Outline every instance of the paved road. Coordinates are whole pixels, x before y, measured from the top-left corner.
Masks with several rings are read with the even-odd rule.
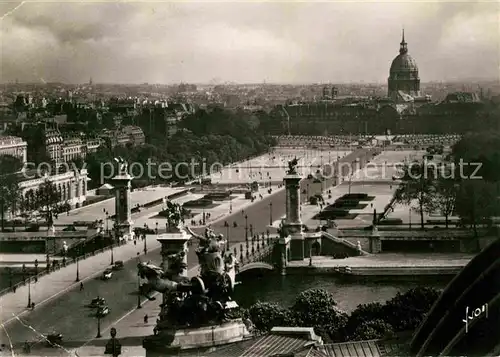
[[[109,304],[111,312],[102,322],[101,326],[103,330],[137,305],[137,278],[136,267],[137,261],[131,260],[125,264],[125,269],[114,274],[112,280],[104,282],[98,279],[92,279],[86,282],[84,291],[80,292],[77,288],[50,301],[20,318],[24,323],[31,326],[40,333],[60,332],[64,335],[65,347],[74,348],[79,346],[95,336],[97,329],[97,321],[91,310],[85,307],[90,300],[98,295],[104,297]],[[269,205],[272,201],[273,219],[277,219],[285,214],[285,191],[280,189],[277,193],[258,200],[254,204],[245,208],[243,213],[239,210],[212,225],[215,231],[226,235],[227,229],[224,225],[224,220],[230,223],[229,234],[230,244],[245,241],[245,214],[248,218],[248,226],[253,225],[253,233],[260,233],[265,232],[270,220]],[[36,333],[24,326],[17,320],[7,326],[8,333],[14,344],[21,347],[25,340],[33,341],[39,339]],[[148,253],[147,257],[141,256],[143,260],[149,259],[158,263],[162,260],[158,249]],[[193,248],[189,250],[188,261],[189,268],[195,266],[197,261]],[[305,188],[308,180],[304,180],[301,184],[301,190]],[[201,233],[205,229],[200,227],[193,230]],[[138,251],[143,248],[140,242],[137,246]],[[237,222],[237,228],[233,228],[232,222]],[[332,184],[330,179],[324,186]],[[0,341],[4,344],[8,341]]]

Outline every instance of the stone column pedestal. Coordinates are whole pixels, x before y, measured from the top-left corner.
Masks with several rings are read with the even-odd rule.
[[[381,251],[381,242],[380,235],[376,226],[374,226],[372,230],[372,234],[370,238],[370,253],[375,254],[382,252]]]
[[[126,239],[133,239],[133,222],[131,218],[131,200],[130,196],[131,190],[131,183],[132,177],[128,174],[122,174],[115,176],[112,180],[115,191],[115,224],[119,234]]]
[[[290,238],[290,260],[303,260],[305,256],[304,236],[302,230],[302,223],[300,215],[301,211],[300,200],[300,182],[302,178],[297,174],[289,174],[284,177],[284,179],[286,190],[286,217],[283,223],[283,229]]]
[[[279,239],[277,243],[278,251],[278,255],[276,258],[278,262],[278,269],[280,273],[282,276],[286,275],[286,267],[288,262],[290,258],[289,255],[291,237],[285,237],[283,238],[279,238]]]
[[[164,271],[167,271],[171,263],[171,256],[172,256],[181,252],[185,252],[186,253],[182,261],[187,265],[187,256],[188,248],[187,243],[190,239],[190,235],[181,227],[170,227],[166,233],[158,235],[157,239],[161,245],[161,250],[162,262],[161,266]],[[180,275],[187,277],[187,270]]]
[[[162,260],[161,267],[163,271],[168,271],[170,266],[172,263],[172,258],[173,256],[182,252],[186,252],[183,258],[183,263],[187,264],[188,247],[187,244],[191,236],[181,227],[169,227],[167,232],[163,234],[158,235],[157,239],[161,245],[161,252]],[[167,299],[167,295],[163,294],[162,301],[165,305]],[[181,276],[187,277],[187,269],[180,273]]]
[[[189,326],[182,326],[177,328],[167,323],[170,309],[168,303],[170,293],[168,292],[163,295],[163,301],[162,310],[153,334],[145,337],[142,344],[146,351],[146,357],[155,357],[176,356],[183,355],[184,351],[190,355],[195,355],[209,350],[215,347],[241,341],[251,336],[250,335],[246,326],[241,319],[233,319],[220,323],[195,327]],[[165,234],[161,234],[157,239],[161,244],[162,266],[163,270],[168,271],[173,259],[173,255],[177,255],[182,252],[187,252],[184,256],[184,263],[187,263],[187,253],[188,249],[187,244],[190,236],[180,224],[178,227],[170,227]],[[239,306],[233,301],[227,301],[225,307],[227,309],[235,309]],[[187,277],[187,270],[179,275]]]

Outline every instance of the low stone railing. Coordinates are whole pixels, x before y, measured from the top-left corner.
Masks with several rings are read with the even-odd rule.
[[[18,283],[14,284],[10,287],[0,290],[0,297],[10,292],[14,292],[18,288],[32,282],[38,282],[38,279],[55,271],[63,268],[73,264],[77,262],[77,260],[80,261],[96,255],[116,247],[118,247],[128,243],[124,240],[119,243],[111,245],[94,251],[90,253],[83,254],[74,258],[62,259],[62,264],[51,264],[52,266],[45,267],[45,268],[36,274],[28,277]]]

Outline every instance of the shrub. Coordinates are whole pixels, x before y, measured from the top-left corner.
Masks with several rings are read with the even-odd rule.
[[[276,303],[264,302],[258,302],[251,306],[248,312],[250,319],[255,326],[257,330],[264,332],[270,331],[273,327],[278,326],[293,326],[293,318],[289,310]]]
[[[348,322],[348,329],[350,333],[354,333],[354,332],[360,325],[365,323],[369,321],[381,319],[384,320],[384,306],[380,303],[369,303],[360,305],[350,314]]]
[[[403,294],[399,293],[392,299],[388,301],[384,307],[385,320],[393,326],[395,331],[403,331],[417,328],[424,318],[425,314],[429,311],[440,294],[436,289],[424,287],[410,289],[410,290]]]
[[[394,328],[388,323],[380,319],[375,320],[367,321],[360,324],[356,329],[353,335],[349,336],[349,340],[354,341],[361,340],[384,339],[395,338]]]
[[[334,341],[343,339],[345,327],[348,319],[348,315],[337,307],[332,294],[325,290],[321,289],[309,289],[299,294],[296,299],[294,304],[291,308],[292,313],[294,314],[295,320],[299,326],[314,327],[316,332],[323,337]]]

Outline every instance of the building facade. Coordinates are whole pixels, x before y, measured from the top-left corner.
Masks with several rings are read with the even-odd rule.
[[[130,125],[119,128],[115,130],[109,130],[104,132],[101,136],[103,140],[108,146],[112,148],[116,146],[124,146],[128,144],[131,144],[135,146],[143,145],[145,142],[145,135],[143,131],[140,127]]]
[[[60,195],[60,203],[67,203],[72,207],[80,207],[86,199],[87,191],[87,183],[89,180],[86,169],[78,170],[74,170],[54,175],[45,175],[42,177],[37,177],[31,178],[27,177],[18,184],[22,195],[22,199],[29,199],[29,190],[36,192],[38,188],[44,181],[48,180],[55,184]]]
[[[21,160],[23,164],[27,162],[27,142],[23,140],[23,139],[19,137],[9,136],[0,136],[0,155],[10,155],[15,157]]]

